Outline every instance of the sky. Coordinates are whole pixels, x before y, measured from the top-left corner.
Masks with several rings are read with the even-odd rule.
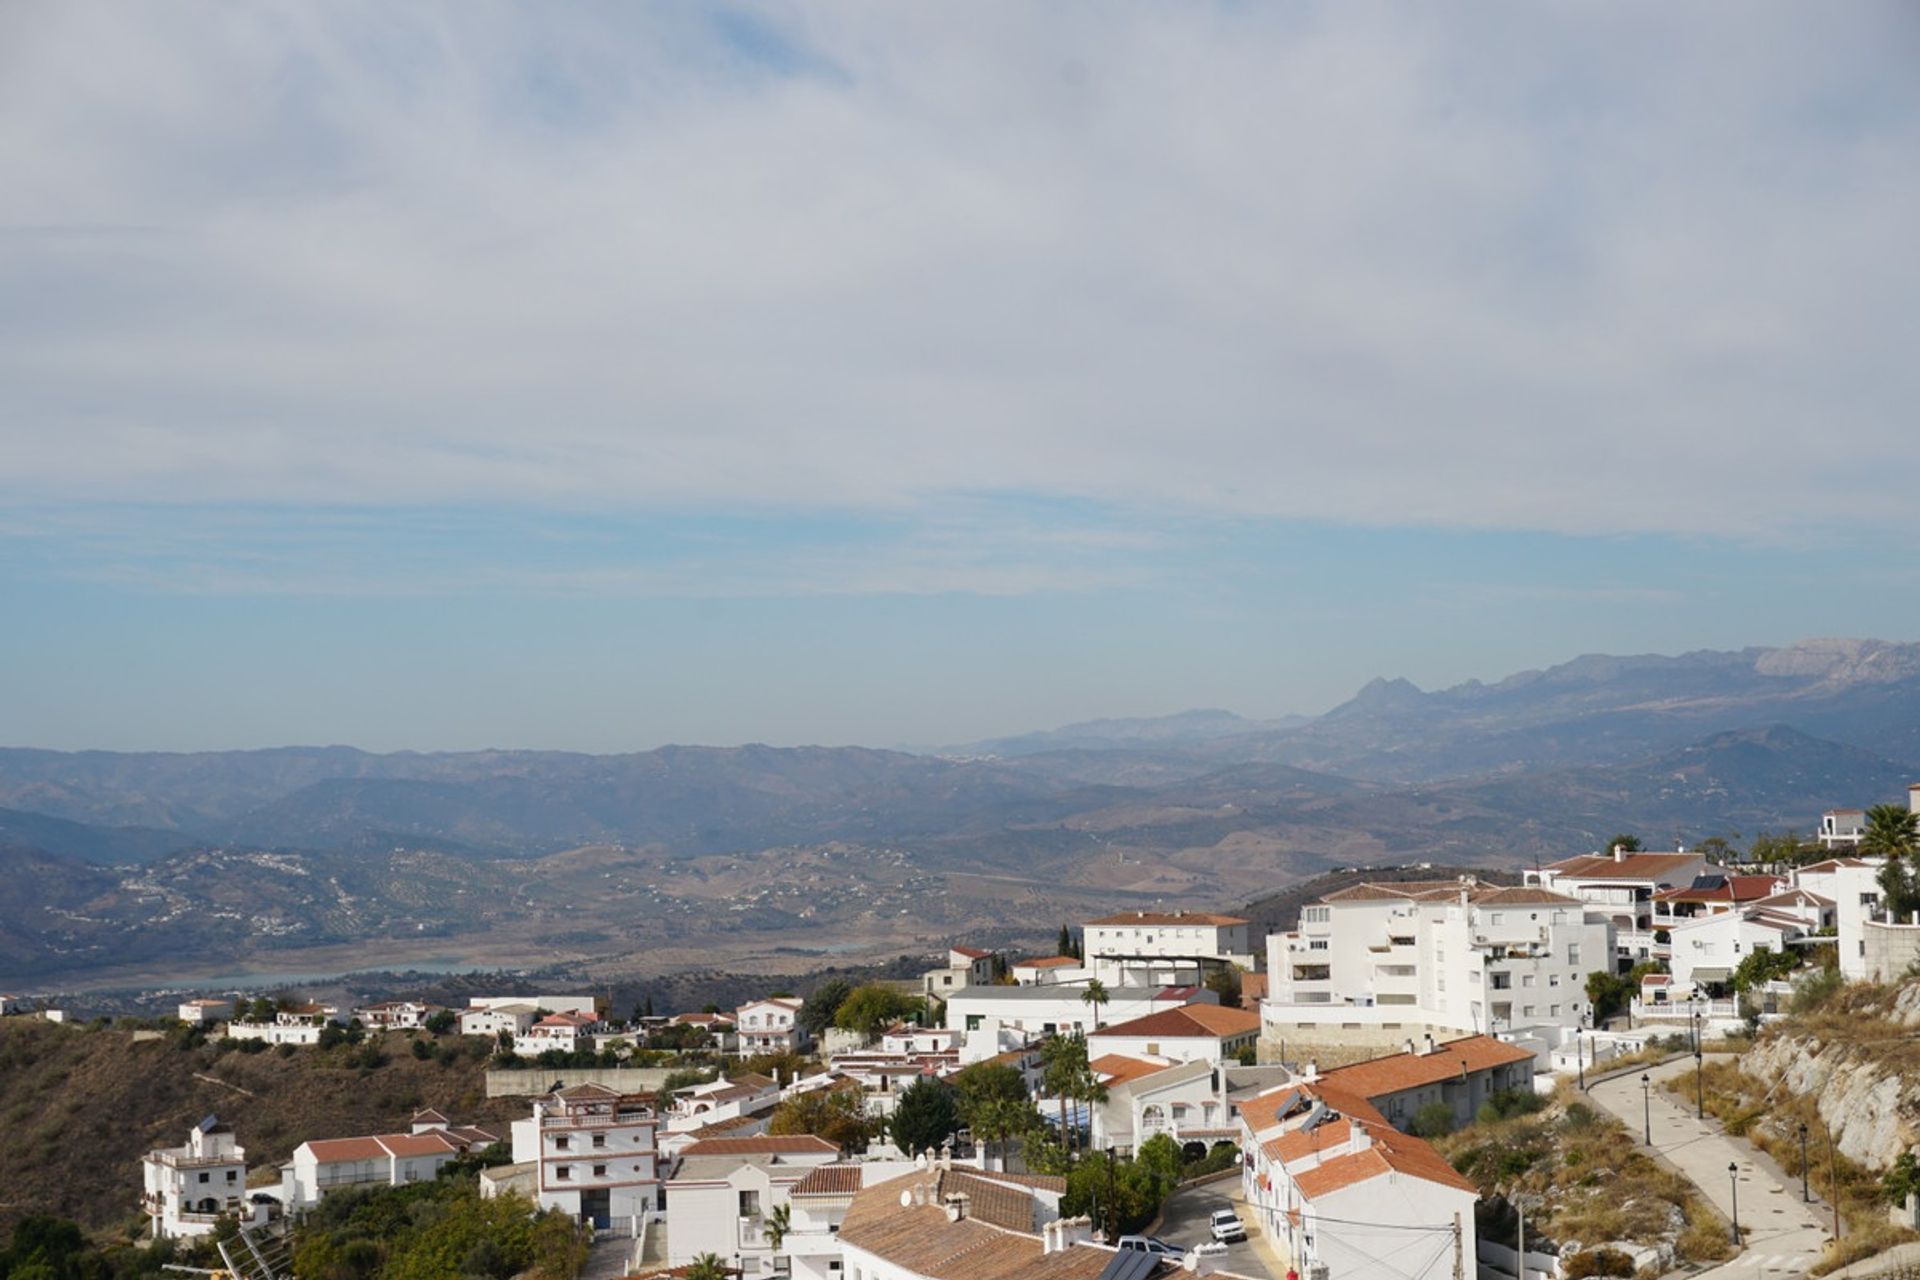
[[[0,5],[0,743],[61,748],[203,749],[325,742],[385,748],[639,750],[669,742],[953,743],[1084,719],[1216,706],[1259,717],[1326,710],[1378,674],[1438,687],[1598,653],[1681,652],[1838,635],[1920,640],[1920,506],[1913,487],[1920,380],[1920,11],[1907,4],[898,4],[110,3],[20,0]]]

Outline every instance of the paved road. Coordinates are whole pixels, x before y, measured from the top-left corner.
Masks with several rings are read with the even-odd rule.
[[[1209,1223],[1212,1213],[1224,1207],[1241,1211],[1240,1195],[1241,1181],[1235,1178],[1176,1191],[1167,1202],[1159,1235],[1168,1242],[1185,1248],[1212,1240]],[[1281,1280],[1282,1273],[1273,1272],[1250,1240],[1232,1243],[1222,1265],[1223,1270],[1250,1277],[1270,1276],[1274,1280]],[[1242,1214],[1243,1222],[1250,1221],[1250,1215]]]
[[[1712,1116],[1697,1121],[1693,1106],[1679,1101],[1662,1086],[1667,1079],[1693,1073],[1693,1061],[1688,1059],[1651,1069],[1650,1101],[1653,1151],[1687,1176],[1722,1215],[1732,1219],[1734,1192],[1728,1164],[1737,1165],[1739,1222],[1746,1250],[1731,1261],[1696,1275],[1692,1280],[1782,1280],[1803,1275],[1827,1244],[1829,1219],[1822,1204],[1803,1205],[1798,1179],[1787,1179],[1768,1162],[1756,1161],[1747,1145],[1727,1139]],[[1646,1109],[1640,1074],[1630,1074],[1591,1086],[1590,1098],[1623,1122],[1644,1146]]]

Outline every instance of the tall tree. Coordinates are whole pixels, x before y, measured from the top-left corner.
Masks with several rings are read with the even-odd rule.
[[[796,1018],[797,1023],[811,1036],[818,1038],[832,1025],[839,1010],[854,990],[853,985],[844,978],[833,977],[821,982],[805,1000]]]
[[[1057,954],[1061,956],[1073,956],[1073,940],[1071,932],[1067,924],[1061,923],[1057,945]]]
[[[1230,963],[1216,969],[1208,975],[1205,984],[1208,989],[1218,995],[1223,1006],[1238,1008],[1242,1002],[1242,981],[1239,967]]]
[[[834,1143],[846,1151],[863,1151],[876,1130],[876,1124],[866,1113],[864,1102],[856,1089],[818,1089],[798,1094],[775,1107],[768,1121],[768,1133],[775,1136],[813,1134]]]
[[[921,1077],[899,1095],[894,1111],[888,1122],[889,1133],[897,1147],[906,1152],[919,1152],[937,1148],[960,1129],[960,1121],[955,1093],[950,1085],[934,1077]]]
[[[1617,833],[1608,840],[1606,847],[1607,852],[1619,848],[1628,853],[1642,851],[1643,846],[1639,837],[1630,833]]]

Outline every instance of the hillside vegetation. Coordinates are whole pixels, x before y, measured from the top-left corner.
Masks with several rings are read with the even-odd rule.
[[[15,1017],[0,1020],[0,1235],[29,1214],[52,1214],[75,1220],[91,1231],[140,1230],[141,1156],[154,1147],[180,1145],[190,1126],[211,1112],[231,1124],[255,1172],[288,1159],[293,1148],[306,1139],[403,1130],[416,1109],[435,1106],[459,1122],[501,1124],[525,1112],[517,1099],[486,1101],[482,1049],[466,1046],[449,1061],[415,1059],[404,1034],[394,1033],[361,1046],[260,1053],[223,1052],[180,1034],[138,1042],[129,1030]]]

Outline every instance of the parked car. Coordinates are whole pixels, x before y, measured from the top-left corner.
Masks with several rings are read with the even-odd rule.
[[[1223,1209],[1213,1212],[1210,1221],[1210,1231],[1214,1240],[1223,1243],[1244,1241],[1247,1237],[1245,1229],[1236,1212],[1230,1209]]]
[[[1184,1251],[1179,1247],[1157,1237],[1141,1235],[1125,1235],[1118,1240],[1118,1249],[1143,1252],[1166,1257],[1171,1261],[1178,1262],[1183,1258]]]

